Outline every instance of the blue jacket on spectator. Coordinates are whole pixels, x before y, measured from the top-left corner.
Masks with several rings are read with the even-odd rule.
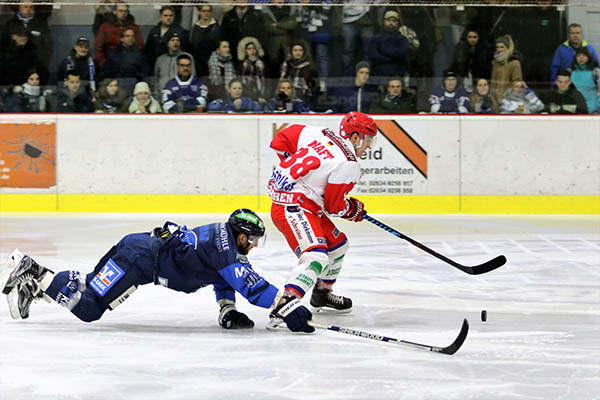
[[[457,87],[453,92],[449,92],[442,86],[432,89],[429,101],[431,105],[431,113],[468,113],[469,107],[469,95],[462,87]]]
[[[567,69],[571,67],[575,53],[575,49],[570,46],[568,39],[558,47],[555,52],[552,62],[552,66],[551,79],[553,83],[557,78],[558,71],[562,69]],[[592,46],[587,42],[584,39],[581,44],[582,47],[586,47],[593,58],[600,64],[600,61],[597,54]]]
[[[371,64],[371,76],[384,76],[388,77],[395,76],[404,77],[406,72],[406,57],[408,49],[408,39],[397,30],[390,32],[383,29],[379,34],[373,37],[369,43],[369,52],[368,57]]]
[[[104,69],[104,76],[112,78],[137,78],[138,81],[150,75],[149,71],[149,66],[146,58],[136,45],[128,48],[125,47],[120,43],[113,51],[108,54]]]
[[[278,97],[274,97],[270,99],[265,107],[265,112],[270,113],[306,113],[310,111],[309,107],[300,99],[287,99],[285,100]]]
[[[186,81],[181,81],[179,76],[168,81],[162,91],[162,100],[163,110],[168,113],[194,112],[197,111],[197,107],[205,107],[208,94],[207,88],[202,79],[202,78],[191,75]]]
[[[227,95],[225,99],[216,99],[209,103],[208,108],[208,112],[261,112],[262,108],[257,102],[249,98],[245,97],[238,98],[243,102],[239,108],[235,108],[232,98]]]
[[[335,93],[337,100],[335,112],[345,114],[351,111],[358,111],[366,113],[377,94],[376,89],[371,85],[367,84],[361,88],[353,84],[350,86],[344,86],[338,87]]]

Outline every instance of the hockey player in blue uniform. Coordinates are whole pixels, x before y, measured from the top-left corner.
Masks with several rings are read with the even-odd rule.
[[[313,332],[314,328],[307,323],[313,315],[295,297],[284,297],[280,291],[254,271],[246,257],[249,251],[263,241],[265,232],[264,224],[258,215],[247,209],[240,209],[232,213],[227,222],[204,225],[192,229],[169,222],[151,232],[129,234],[122,239],[101,259],[92,272],[84,276],[76,271],[54,272],[38,264],[30,257],[15,250],[9,257],[4,271],[12,270],[2,291],[8,297],[10,314],[16,319],[28,318],[30,305],[36,299],[44,297],[54,300],[71,311],[80,320],[90,322],[100,319],[105,311],[114,309],[123,302],[141,285],[152,283],[189,294],[207,285],[213,285],[220,311],[218,321],[224,329],[253,328],[254,322],[235,308],[235,292],[239,293],[254,305],[272,310],[271,314],[279,315],[293,332]]]

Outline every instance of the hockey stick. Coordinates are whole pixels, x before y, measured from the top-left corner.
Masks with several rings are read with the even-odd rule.
[[[507,260],[504,255],[497,256],[497,257],[482,264],[474,266],[466,266],[458,263],[442,255],[409,237],[401,233],[370,216],[365,213],[362,218],[385,230],[400,238],[405,240],[422,250],[442,260],[456,268],[468,274],[475,275],[483,274],[498,268],[505,264]]]
[[[312,321],[308,321],[308,324],[316,328],[334,331],[359,337],[399,345],[405,346],[413,348],[445,354],[452,355],[458,351],[466,339],[469,328],[468,320],[465,317],[460,332],[456,339],[448,347],[441,347],[428,345],[404,340],[384,336],[348,328],[341,327],[333,325],[328,325],[317,323]]]

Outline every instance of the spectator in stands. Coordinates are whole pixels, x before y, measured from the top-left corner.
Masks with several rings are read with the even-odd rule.
[[[260,43],[256,38],[250,37],[246,37],[239,42],[237,50],[238,59],[242,64],[242,80],[245,92],[247,96],[258,102],[262,105],[266,104],[265,95],[265,66],[262,60],[264,55],[264,51]]]
[[[501,114],[535,114],[539,113],[544,109],[544,105],[540,99],[536,95],[533,90],[529,89],[524,81],[519,80],[512,83],[512,87],[507,90],[506,97],[501,100],[500,107]]]
[[[470,93],[473,91],[475,78],[482,78],[489,79],[491,70],[491,63],[492,56],[488,49],[488,45],[480,40],[480,36],[476,28],[468,27],[465,32],[462,38],[455,46],[454,60],[451,69],[456,71],[459,83]]]
[[[294,32],[297,27],[296,17],[292,13],[292,8],[284,4],[284,0],[273,0],[271,5],[263,8],[263,24],[266,35],[266,40],[265,44],[268,61],[267,71],[269,77],[277,77],[279,72],[280,67],[284,61],[289,50]]]
[[[236,5],[223,16],[221,28],[225,39],[230,44],[231,48],[236,49],[239,42],[243,37],[251,36],[256,38],[262,43],[264,43],[262,29],[263,31],[262,16],[253,7],[248,5],[248,0],[235,0]]]
[[[545,111],[551,114],[588,114],[588,111],[585,99],[581,93],[575,88],[570,79],[571,75],[570,71],[562,69],[557,72],[557,78],[555,82],[556,86],[551,92],[549,92],[545,101]]]
[[[499,114],[499,101],[494,93],[490,89],[488,80],[484,78],[480,78],[475,80],[475,88],[470,96],[469,108],[472,113],[481,114]]]
[[[431,106],[430,113],[435,114],[441,113],[442,114],[468,113],[469,107],[469,95],[463,88],[458,85],[456,73],[452,71],[447,71],[444,76],[444,80],[441,86],[433,89],[429,99],[429,102]]]
[[[384,13],[383,26],[378,33],[371,40],[368,47],[368,55],[371,66],[371,78],[374,83],[378,85],[385,84],[390,78],[395,76],[404,77],[406,72],[406,57],[408,50],[408,41],[406,37],[399,32],[399,25],[398,12],[393,10],[389,10]]]
[[[355,65],[357,47],[360,38],[362,49],[362,58],[368,58],[368,45],[375,31],[376,19],[376,12],[370,6],[360,5],[352,5],[355,3],[364,4],[365,2],[361,0],[351,0],[345,2],[342,11],[342,34],[344,43],[342,59],[343,69],[344,76],[352,76],[352,66]]]
[[[128,94],[121,88],[120,88],[117,80],[112,78],[107,78],[101,82],[98,89],[95,93],[95,113],[117,113],[124,112],[126,108]]]
[[[301,99],[306,102],[311,101],[312,96],[318,92],[317,75],[316,67],[307,51],[304,42],[297,41],[292,43],[289,50],[289,54],[286,58],[281,67],[280,79],[290,79],[292,82],[297,95]]]
[[[121,2],[121,0],[100,0],[100,3],[96,9],[93,25],[92,29],[94,37],[96,37],[100,27],[103,23],[108,22],[113,19],[113,11],[115,10],[116,4]]]
[[[35,69],[27,70],[26,76],[27,76],[25,84],[15,86],[12,90],[12,95],[7,99],[6,106],[8,112],[23,113],[28,113],[45,112],[49,111],[47,105],[46,96],[52,93],[48,90],[43,92],[40,83],[40,76]]]
[[[171,32],[167,40],[167,52],[158,57],[155,64],[152,82],[153,95],[157,98],[161,97],[162,90],[167,82],[168,81],[176,77],[178,73],[177,62],[177,57],[181,54],[187,54],[194,60],[193,56],[189,53],[181,51],[180,44],[180,38],[178,32]],[[195,63],[192,63],[192,75],[197,76],[195,65]]]
[[[213,52],[208,61],[209,71],[209,78],[210,92],[214,97],[221,98],[225,96],[229,82],[233,79],[236,75],[231,53],[229,42],[225,41],[221,41],[218,48]]]
[[[149,85],[145,82],[138,82],[135,87],[133,92],[134,96],[128,108],[128,113],[162,113],[161,107],[159,103],[155,98],[151,96],[150,91]]]
[[[149,66],[147,60],[136,44],[136,34],[134,29],[127,28],[122,31],[121,43],[109,54],[105,64],[104,72],[104,76],[118,78],[119,84],[127,93],[131,93],[134,87],[137,82],[146,79],[150,76]]]
[[[587,109],[590,114],[595,114],[600,112],[600,69],[597,62],[591,55],[587,47],[580,47],[575,51],[575,55],[571,69],[571,82],[575,85],[576,89],[580,91],[586,100]]]
[[[596,61],[600,63],[597,53],[593,47],[583,39],[581,24],[573,23],[568,26],[568,40],[558,46],[554,54],[552,61],[551,78],[553,82],[557,79],[558,71],[562,69],[567,69],[571,67],[576,48],[577,49],[583,47],[588,49],[589,53]]]
[[[288,78],[280,80],[274,97],[270,99],[265,108],[265,112],[272,113],[307,113],[311,110],[302,100],[297,98],[292,83]]]
[[[182,53],[177,58],[177,63],[178,73],[176,77],[168,81],[162,91],[162,104],[164,112],[171,113],[197,112],[202,113],[207,103],[208,90],[201,77],[194,76],[192,73],[193,63],[192,57],[186,53]]]
[[[41,78],[41,82],[47,81],[47,71],[39,61],[37,55],[37,50],[34,44],[30,41],[26,28],[21,25],[16,24],[11,27],[9,32],[11,37],[10,43],[6,48],[0,49],[0,85],[12,86],[22,84],[26,79],[24,73],[30,69],[36,69]]]
[[[229,82],[228,95],[223,99],[217,99],[208,104],[208,112],[262,112],[262,107],[257,102],[247,97],[243,97],[243,86],[242,81],[238,78],[234,78]]]
[[[35,46],[37,58],[44,71],[48,71],[52,60],[53,48],[53,42],[48,25],[47,19],[47,15],[42,15],[35,12],[35,6],[31,0],[26,0],[19,3],[18,10],[13,17],[6,24],[8,32],[14,31],[18,27],[23,27],[31,43]],[[47,74],[40,75],[42,85],[46,84],[48,78]],[[6,39],[3,44],[6,45],[8,41]]]
[[[222,32],[220,27],[216,20],[212,17],[212,6],[208,5],[202,5],[197,7],[199,14],[199,18],[193,27],[191,35],[191,50],[194,57],[197,75],[201,77],[208,77],[209,73],[208,60],[213,51],[217,49],[222,38]]]
[[[142,35],[139,26],[135,23],[135,19],[129,12],[129,6],[124,3],[117,3],[113,11],[113,14],[109,21],[103,23],[100,27],[96,36],[94,45],[95,49],[95,57],[99,66],[103,68],[109,53],[121,43],[121,39],[125,29],[133,29],[135,36],[135,42],[141,51],[144,47]]]
[[[188,48],[188,32],[186,31],[180,26],[174,24],[175,12],[172,6],[163,6],[160,10],[160,22],[152,28],[148,35],[144,48],[144,53],[150,65],[150,70],[153,70],[157,58],[167,52],[167,44],[173,33],[177,34],[180,40],[180,47],[186,52]]]
[[[331,4],[331,0],[325,1],[320,5],[314,5],[306,6],[312,0],[300,0],[301,5],[295,7],[293,11],[297,21],[301,37],[304,41],[310,45],[311,54],[316,63],[319,80],[319,91],[324,93],[327,86],[326,81],[329,74],[329,45],[331,41],[330,18]]]
[[[368,83],[370,72],[370,64],[364,60],[356,64],[355,71],[355,77],[351,85],[341,86],[336,89],[336,99],[335,112],[345,114],[351,111],[367,112],[373,99],[377,94],[373,86]]]
[[[90,55],[89,50],[90,43],[87,37],[81,35],[77,40],[71,51],[69,56],[60,63],[57,69],[57,82],[62,82],[66,77],[67,71],[75,69],[79,72],[82,86],[89,86],[93,93],[96,89],[97,67],[96,63]]]
[[[63,86],[59,88],[57,95],[57,112],[84,113],[94,112],[94,108],[93,97],[87,88],[82,87],[78,71],[74,70],[69,70],[63,84]]]
[[[377,103],[372,104],[369,110],[369,114],[409,114],[416,113],[416,95],[411,89],[403,90],[402,78],[398,77],[392,77],[388,82],[386,92]]]
[[[491,76],[492,90],[496,95],[500,99],[504,98],[507,90],[514,81],[523,80],[520,61],[521,57],[515,49],[514,44],[510,35],[505,35],[496,39],[496,50],[492,64],[492,72]]]

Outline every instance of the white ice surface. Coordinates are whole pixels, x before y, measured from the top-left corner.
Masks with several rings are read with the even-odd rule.
[[[470,331],[464,346],[452,357],[321,330],[312,335],[265,331],[268,311],[251,305],[238,295],[238,308],[257,322],[253,331],[225,331],[216,324],[218,309],[210,286],[188,295],[149,285],[139,288],[127,301],[95,323],[85,324],[55,303],[38,302],[32,306],[29,320],[12,321],[3,295],[0,299],[0,399],[311,399],[600,399],[600,219],[596,216],[566,217],[403,216],[374,215],[382,221],[458,262],[473,266],[503,253],[509,259],[506,266],[481,276],[469,276],[367,222],[338,224],[348,235],[352,244],[335,291],[353,298],[354,312],[346,316],[316,315],[314,320],[442,347],[453,341],[465,316],[470,322]],[[226,219],[224,215],[130,215],[0,214],[0,263],[15,246],[49,268],[90,270],[110,247],[127,233],[151,230],[167,219],[192,226]],[[249,254],[255,270],[279,287],[296,260],[281,236],[269,222],[267,245]],[[488,311],[487,323],[479,320],[482,308]]]

